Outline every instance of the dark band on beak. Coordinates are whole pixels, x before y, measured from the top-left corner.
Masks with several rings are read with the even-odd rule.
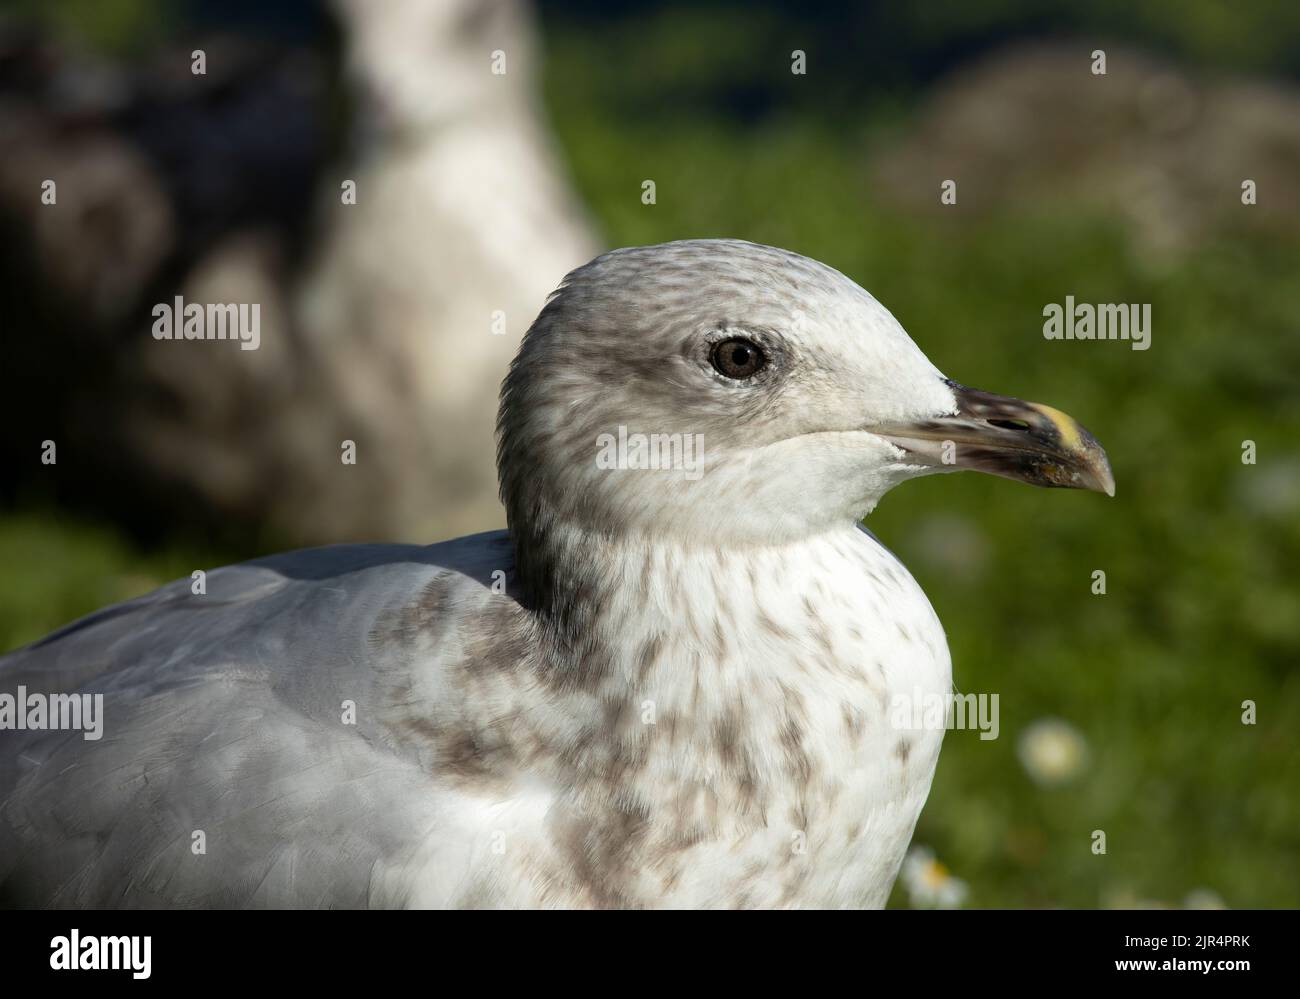
[[[905,451],[917,463],[940,469],[973,469],[1040,486],[1089,489],[1114,496],[1114,480],[1105,451],[1093,435],[1067,414],[1045,405],[975,390],[948,380],[957,400],[958,412],[954,415],[910,424],[873,427],[868,429]]]

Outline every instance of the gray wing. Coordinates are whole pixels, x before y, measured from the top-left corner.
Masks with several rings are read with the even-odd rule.
[[[127,906],[365,905],[375,864],[418,837],[432,820],[420,804],[429,775],[417,752],[390,738],[382,714],[412,684],[401,674],[416,667],[408,649],[414,630],[421,630],[424,667],[439,668],[438,635],[446,635],[450,619],[475,614],[496,569],[509,569],[509,536],[497,531],[436,546],[341,546],[303,551],[211,571],[201,596],[186,578],[134,601],[102,610],[0,660],[0,692],[102,694],[102,738],[89,740],[83,731],[0,731],[0,901],[16,905]],[[346,723],[344,701],[355,704],[355,724]],[[376,631],[388,638],[376,649]]]

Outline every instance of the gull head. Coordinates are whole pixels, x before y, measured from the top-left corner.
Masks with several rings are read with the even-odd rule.
[[[787,251],[736,240],[692,240],[612,251],[569,274],[529,330],[504,384],[498,427],[498,465],[511,531],[536,536],[565,527],[600,536],[636,535],[723,546],[780,543],[848,524],[870,512],[885,492],[906,479],[935,472],[974,469],[1041,486],[1091,489],[1113,495],[1113,480],[1104,450],[1078,422],[1052,407],[966,388],[934,367],[888,310],[850,279],[827,265]]]

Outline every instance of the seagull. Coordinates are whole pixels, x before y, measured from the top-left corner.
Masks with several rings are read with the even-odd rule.
[[[951,661],[941,623],[909,571],[860,522],[892,486],[929,473],[971,468],[1036,485],[1114,492],[1107,455],[1089,432],[1058,409],[967,388],[941,374],[874,297],[832,267],[781,249],[721,238],[613,250],[567,275],[530,328],[501,387],[497,468],[509,528],[430,545],[339,545],[267,557],[194,575],[82,619],[0,660],[0,691],[25,695],[0,722],[0,895],[8,904],[62,907],[881,907],[886,902],[932,781],[944,728],[895,725],[894,698],[951,693]],[[54,712],[18,714],[37,697],[103,696],[100,734],[42,725]]]

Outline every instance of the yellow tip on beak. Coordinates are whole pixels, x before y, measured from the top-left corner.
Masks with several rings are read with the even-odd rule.
[[[1086,489],[1114,496],[1115,482],[1105,450],[1091,433],[1066,413],[1046,405],[979,391],[949,381],[957,402],[957,414],[910,424],[868,428],[908,453],[912,459],[940,470],[974,469],[1039,486]]]

